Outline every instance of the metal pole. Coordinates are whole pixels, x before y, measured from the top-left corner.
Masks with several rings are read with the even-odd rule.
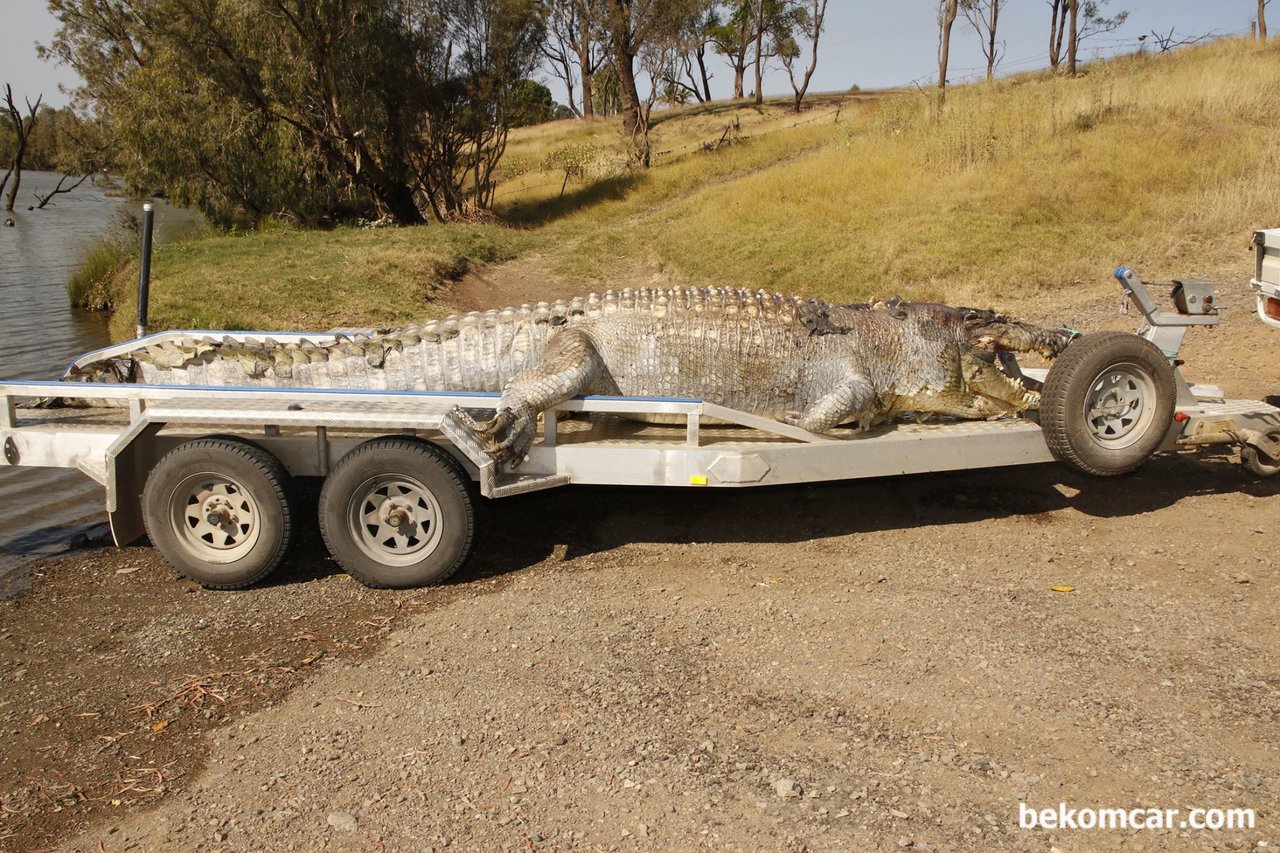
[[[143,217],[141,241],[141,254],[140,258],[135,337],[140,338],[146,334],[148,319],[149,286],[154,218],[154,207],[150,202],[143,205]]]

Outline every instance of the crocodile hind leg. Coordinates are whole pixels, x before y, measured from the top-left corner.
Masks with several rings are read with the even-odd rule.
[[[874,387],[868,378],[860,372],[853,372],[801,413],[788,414],[783,420],[787,423],[817,433],[827,432],[841,424],[852,420],[857,421],[860,429],[869,429],[875,416],[876,395]]]
[[[579,329],[563,328],[549,340],[543,360],[536,366],[514,377],[506,386],[494,418],[487,421],[476,421],[459,408],[454,413],[459,422],[477,437],[497,463],[509,462],[514,468],[523,461],[535,437],[538,415],[562,402],[595,389],[610,391],[612,385],[600,355],[589,335]]]

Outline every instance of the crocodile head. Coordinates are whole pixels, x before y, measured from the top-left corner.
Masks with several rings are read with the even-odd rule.
[[[1055,329],[1045,329],[1006,317],[988,309],[959,308],[955,309],[963,314],[962,322],[971,343],[976,348],[993,352],[1034,352],[1047,359],[1054,359],[1063,351],[1071,339],[1070,333]]]

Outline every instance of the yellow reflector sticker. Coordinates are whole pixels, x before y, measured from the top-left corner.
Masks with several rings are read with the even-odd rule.
[[[690,478],[691,485],[708,485],[708,477],[701,475],[695,475]]]
[[[1068,585],[1054,585],[1050,587],[1051,591],[1062,593],[1069,593],[1075,591],[1075,587]]]

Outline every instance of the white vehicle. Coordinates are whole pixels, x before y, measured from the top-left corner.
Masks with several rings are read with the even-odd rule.
[[[825,481],[1062,461],[1091,474],[1108,477],[1130,472],[1154,453],[1212,445],[1236,445],[1247,468],[1263,477],[1280,472],[1280,410],[1263,402],[1225,399],[1218,388],[1185,382],[1177,357],[1186,329],[1219,322],[1211,285],[1185,281],[1174,285],[1175,311],[1158,311],[1142,281],[1123,268],[1116,277],[1145,320],[1137,335],[1105,331],[1072,342],[1048,372],[1025,371],[1030,382],[1043,382],[1042,407],[1025,418],[897,424],[869,431],[822,435],[697,399],[590,397],[571,400],[544,415],[540,437],[518,470],[500,469],[451,415],[452,408],[493,409],[498,394],[434,393],[40,382],[0,382],[0,465],[76,467],[103,485],[113,538],[123,546],[146,535],[177,570],[208,587],[230,589],[256,583],[280,563],[299,526],[318,523],[330,551],[350,574],[373,587],[407,587],[438,583],[457,570],[472,548],[474,502],[569,484],[733,488]],[[324,477],[317,520],[300,518],[291,483],[297,477]],[[40,396],[113,403],[113,407],[25,409],[19,401]],[[683,416],[684,425],[655,427],[615,418],[640,412]],[[138,341],[86,354],[77,364],[132,350]],[[275,340],[328,336],[269,333]],[[590,420],[561,418],[562,413],[590,413]],[[1020,371],[1013,358],[1003,358],[1007,371]],[[704,426],[703,417],[733,425]]]
[[[1256,258],[1256,269],[1251,284],[1256,293],[1256,302],[1258,317],[1265,323],[1276,328],[1280,328],[1280,228],[1255,232],[1254,239]]]

